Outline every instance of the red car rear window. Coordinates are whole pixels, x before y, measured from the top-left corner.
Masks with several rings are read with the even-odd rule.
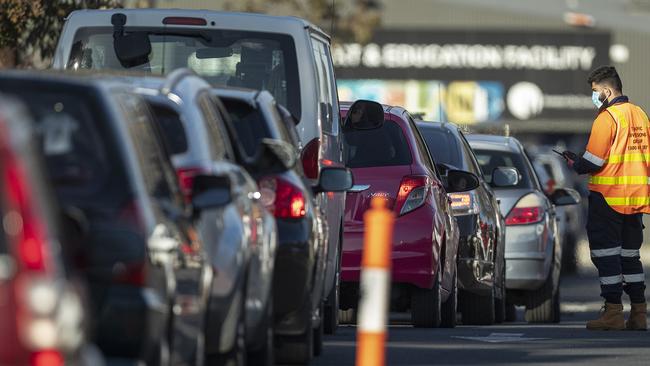
[[[386,121],[381,128],[370,130],[355,130],[346,132],[345,137],[346,165],[351,168],[356,168],[386,166],[409,165],[412,163],[412,158],[407,141],[399,125],[391,121]]]

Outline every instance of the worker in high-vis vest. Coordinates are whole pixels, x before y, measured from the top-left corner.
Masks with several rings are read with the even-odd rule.
[[[640,259],[640,249],[643,239],[642,213],[650,213],[650,154],[649,123],[647,115],[639,106],[632,104],[622,92],[622,82],[614,67],[603,66],[592,71],[587,80],[591,86],[593,102],[599,110],[593,125],[586,150],[582,157],[565,155],[569,164],[578,174],[589,174],[589,203],[587,229],[591,259],[598,271],[602,296],[605,304],[599,318],[586,323],[587,330],[646,330],[646,302],[644,294],[645,289],[643,268]],[[624,318],[622,300],[623,291],[630,297],[631,311],[626,322]]]

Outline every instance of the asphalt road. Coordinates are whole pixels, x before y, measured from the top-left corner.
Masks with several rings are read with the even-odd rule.
[[[588,261],[588,253],[582,251],[582,265],[578,274],[563,277],[561,286],[562,320],[560,324],[544,325],[529,325],[523,322],[523,309],[518,309],[518,321],[494,326],[459,326],[453,329],[415,329],[408,324],[409,314],[391,314],[391,324],[389,328],[386,359],[388,365],[557,365],[582,365],[597,366],[650,365],[650,332],[611,331],[605,332],[586,331],[585,326],[586,321],[597,316],[602,303],[600,297],[597,276]],[[352,326],[341,326],[335,335],[326,337],[323,354],[314,360],[310,365],[354,365],[356,328]],[[650,250],[645,250],[641,257],[650,265]],[[650,268],[646,267],[646,283],[650,280]],[[626,303],[626,313],[630,309]]]

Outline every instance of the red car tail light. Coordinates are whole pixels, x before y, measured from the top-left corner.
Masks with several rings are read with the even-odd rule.
[[[544,211],[541,200],[536,194],[528,194],[520,199],[516,205],[506,217],[506,225],[521,225],[537,223],[543,220],[544,216]]]
[[[318,138],[315,138],[308,143],[303,149],[301,158],[302,162],[303,169],[306,177],[310,179],[318,179],[319,167],[319,157],[320,143]]]
[[[260,180],[259,185],[262,196],[261,201],[270,212],[277,218],[288,218],[295,219],[304,217],[306,214],[306,198],[301,189],[293,184],[279,177],[268,177]]]
[[[405,176],[401,181],[397,196],[395,207],[395,211],[399,212],[399,215],[403,215],[420,207],[425,203],[431,184],[430,178],[427,176]]]
[[[188,25],[203,26],[207,25],[206,19],[193,17],[165,17],[162,22],[166,25]]]
[[[195,167],[187,167],[185,168],[180,168],[176,170],[177,175],[180,188],[186,202],[190,202],[191,198],[192,188],[194,180],[194,177],[203,172],[204,172],[204,169]]]
[[[56,350],[41,350],[32,354],[31,361],[31,366],[60,366],[64,365],[64,359],[60,352]]]

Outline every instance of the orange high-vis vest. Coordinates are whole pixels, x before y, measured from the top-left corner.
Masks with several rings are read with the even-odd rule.
[[[610,207],[621,214],[650,213],[650,131],[648,117],[641,108],[629,102],[609,106],[606,110],[609,116],[601,114],[603,118],[599,115],[594,124],[587,149],[583,157],[602,168],[591,176],[589,180],[589,190],[601,193]]]

